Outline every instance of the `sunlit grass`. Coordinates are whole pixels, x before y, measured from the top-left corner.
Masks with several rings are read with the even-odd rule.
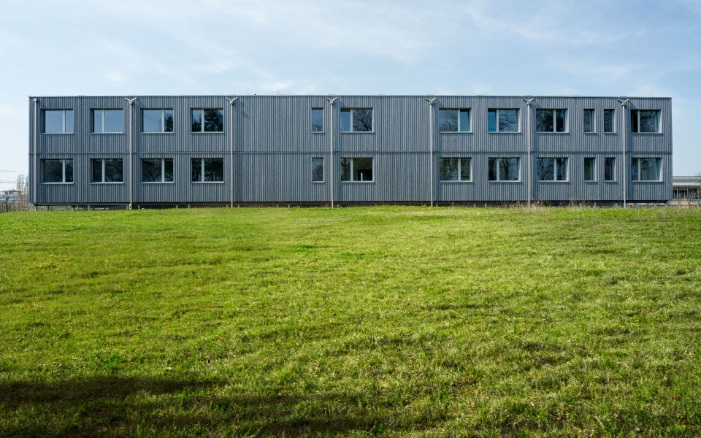
[[[99,435],[463,435],[701,435],[701,214],[698,210],[547,209],[483,209],[378,207],[338,209],[210,209],[97,212],[27,212],[0,214],[0,435]]]

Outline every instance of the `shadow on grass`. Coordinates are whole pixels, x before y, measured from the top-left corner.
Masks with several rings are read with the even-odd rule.
[[[222,380],[191,381],[165,378],[138,378],[107,376],[54,382],[0,382],[0,436],[184,435],[229,434],[248,436],[276,435],[293,436],[346,434],[352,431],[376,432],[412,428],[425,428],[443,420],[442,415],[435,411],[416,413],[401,421],[388,414],[381,415],[370,405],[374,401],[341,394],[290,396],[226,395],[227,383]]]

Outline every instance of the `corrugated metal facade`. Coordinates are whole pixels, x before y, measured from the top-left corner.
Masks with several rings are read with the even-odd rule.
[[[29,147],[32,199],[36,205],[165,204],[313,203],[318,204],[384,203],[509,202],[521,201],[658,202],[672,198],[672,107],[670,98],[562,97],[535,97],[530,105],[524,97],[438,96],[431,107],[427,96],[340,96],[331,103],[333,96],[210,96],[140,96],[130,104],[126,97],[78,97],[30,97],[30,143]],[[92,183],[91,160],[112,158],[123,159],[123,183]],[[223,132],[191,132],[192,109],[223,109]],[[340,132],[341,109],[372,109],[372,132]],[[341,161],[346,158],[372,158],[372,181],[353,182],[341,181]],[[173,110],[173,133],[143,133],[143,112],[146,108]],[[224,165],[222,182],[192,182],[193,159],[222,158]],[[174,181],[159,183],[142,182],[143,159],[172,159]],[[96,133],[93,127],[94,110],[122,109],[125,123],[121,133]],[[469,110],[469,132],[440,132],[438,114],[441,108]],[[42,181],[42,167],[51,159],[73,159],[73,182],[53,183]],[[470,181],[440,181],[441,158],[470,158]],[[567,158],[565,181],[539,181],[536,174],[537,158]],[[490,181],[489,160],[501,157],[519,158],[518,181]],[[537,109],[565,109],[565,132],[536,133]],[[518,109],[518,132],[488,132],[490,109]],[[74,118],[72,133],[44,133],[46,110],[72,110]],[[632,181],[630,165],[639,158],[657,159],[661,169],[659,180]],[[631,111],[655,110],[659,116],[657,133],[631,133]],[[323,158],[323,181],[312,182],[312,158]],[[311,130],[313,108],[323,108],[323,128],[320,133]],[[613,133],[603,133],[604,110],[613,110]],[[614,179],[604,181],[604,159],[614,158]],[[594,110],[593,132],[584,133],[584,110]],[[594,180],[585,181],[584,159],[594,158]]]

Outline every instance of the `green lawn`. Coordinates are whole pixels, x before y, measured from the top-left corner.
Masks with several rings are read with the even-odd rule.
[[[393,436],[610,435],[697,436],[701,434],[701,210],[662,209],[512,208],[496,209],[376,207],[331,209],[186,209],[139,211],[19,212],[0,215],[0,436],[139,436],[229,436],[386,435]]]

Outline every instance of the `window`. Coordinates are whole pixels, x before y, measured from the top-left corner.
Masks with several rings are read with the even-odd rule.
[[[661,164],[661,158],[633,158],[631,164],[631,179],[634,181],[660,181],[661,169],[660,162]]]
[[[438,113],[439,115],[439,132],[469,132],[470,130],[469,109],[439,109]]]
[[[607,181],[615,181],[615,158],[613,157],[606,157],[604,163],[604,180]]]
[[[518,109],[488,109],[488,132],[518,132],[519,127],[518,118]]]
[[[147,183],[174,182],[173,159],[142,159],[142,181]]]
[[[584,181],[595,181],[595,157],[584,157]]]
[[[566,132],[566,109],[536,109],[536,132]]]
[[[224,114],[223,109],[219,108],[220,109],[192,109],[192,132],[223,132],[223,128]]]
[[[323,168],[324,161],[323,157],[312,157],[312,182],[324,182],[324,166]]]
[[[584,132],[587,133],[591,133],[595,132],[594,126],[595,115],[595,113],[594,109],[584,109]]]
[[[73,183],[73,159],[47,159],[42,161],[42,183]]]
[[[605,109],[604,112],[604,133],[614,133],[615,131],[614,126],[614,117],[615,113],[613,109]]]
[[[123,159],[92,159],[92,183],[119,183],[123,182]]]
[[[73,133],[74,125],[74,115],[73,110],[44,110],[44,133],[51,134],[69,134]]]
[[[317,133],[324,131],[324,112],[323,108],[312,108],[311,117],[312,115],[311,124],[311,131]]]
[[[519,158],[489,158],[489,173],[488,177],[489,181],[518,181],[520,177],[519,174]]]
[[[142,113],[143,117],[143,132],[148,133],[162,133],[173,132],[173,109],[144,109]]]
[[[341,161],[341,181],[354,182],[373,182],[373,158],[343,158]]]
[[[201,159],[192,159],[192,182],[223,182],[224,178],[224,168],[223,159],[217,158]]]
[[[123,110],[119,109],[93,109],[93,133],[122,133],[124,126]]]
[[[567,158],[537,158],[537,178],[541,181],[567,181],[568,177],[567,164]]]
[[[441,181],[471,181],[471,159],[468,157],[452,157],[450,158],[441,158],[440,163],[440,168],[439,172]]]
[[[373,132],[373,109],[354,109],[342,108],[340,111],[340,128],[341,132]]]
[[[659,111],[655,110],[633,110],[631,113],[631,130],[635,133],[659,133]]]

